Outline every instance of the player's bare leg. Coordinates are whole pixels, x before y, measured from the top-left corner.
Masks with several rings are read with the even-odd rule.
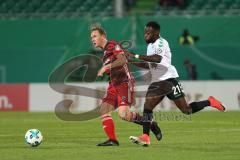
[[[172,91],[172,84],[164,81],[162,82],[155,82],[151,83],[149,87],[147,92],[146,99],[144,106],[144,110],[143,117],[144,115],[143,131],[143,135],[138,137],[131,136],[130,139],[133,143],[139,144],[143,146],[148,146],[150,143],[149,131],[151,126],[150,125],[152,121],[153,117],[153,110],[156,106],[158,104],[162,101],[165,95]],[[162,138],[162,134],[160,129],[159,132],[160,130],[160,138]]]
[[[114,122],[111,116],[111,112],[116,109],[114,107],[114,106],[105,102],[103,102],[99,108],[99,112],[101,116],[103,128],[108,137],[108,140],[102,143],[97,144],[97,146],[119,146],[119,141],[118,143],[117,138],[115,133],[115,129]]]
[[[188,105],[185,99],[185,97],[181,97],[177,99],[173,100],[177,107],[185,114],[192,114],[198,112],[208,106],[210,106],[217,109],[221,111],[225,111],[225,107],[222,104],[222,103],[215,99],[215,98],[211,96],[207,99],[209,100],[205,100],[197,102],[193,102],[189,104]]]
[[[136,123],[136,124],[143,125],[144,117],[140,115],[141,114],[135,112],[131,112],[130,109],[132,107],[128,106],[119,106],[119,112],[118,110],[119,117],[123,120]],[[161,131],[157,123],[158,122],[152,121],[151,124],[150,130],[151,128],[151,130],[154,134],[157,140],[159,141],[163,138],[162,137]]]
[[[130,106],[124,105],[120,106],[119,106],[118,110],[118,114],[119,116],[122,120],[131,121],[132,117],[132,114],[130,110]]]
[[[134,143],[144,146],[146,146],[150,145],[150,139],[149,134],[151,127],[151,123],[153,119],[153,110],[156,106],[157,104],[161,102],[164,97],[165,96],[159,96],[148,94],[144,105],[144,111],[143,115],[144,119],[143,124],[143,135],[139,136],[140,137],[130,136],[130,140]],[[162,134],[160,128],[159,130],[159,135],[160,139],[162,138]]]

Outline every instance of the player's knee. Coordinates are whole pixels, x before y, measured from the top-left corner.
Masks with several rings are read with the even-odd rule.
[[[131,119],[130,115],[125,112],[119,112],[118,116],[119,114],[119,118],[121,118],[121,119],[126,121],[130,121]]]
[[[187,115],[190,115],[191,114],[191,110],[189,109],[184,109],[180,111],[183,111],[181,112]]]
[[[151,109],[155,107],[155,104],[154,103],[150,101],[146,101],[144,104],[144,109],[151,110],[153,110]]]
[[[99,114],[102,115],[109,114],[109,113],[106,109],[102,108],[99,109]]]
[[[110,112],[114,110],[114,107],[112,105],[105,103],[103,103],[103,105],[102,103],[100,107],[98,107],[98,111],[100,115],[109,114],[110,114]]]
[[[119,115],[119,119],[120,118],[125,121],[129,121],[128,117],[125,115]]]

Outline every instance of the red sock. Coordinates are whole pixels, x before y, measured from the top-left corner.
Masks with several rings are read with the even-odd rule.
[[[102,116],[102,122],[103,128],[105,132],[110,140],[114,140],[116,141],[117,139],[115,133],[115,128],[114,123],[112,117],[108,116]]]

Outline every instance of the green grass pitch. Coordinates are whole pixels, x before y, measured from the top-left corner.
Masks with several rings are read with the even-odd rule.
[[[35,160],[39,159],[54,160],[106,160],[110,159],[115,160],[168,160],[198,160],[202,159],[207,160],[240,160],[240,112],[206,112],[198,113],[189,117],[180,119],[171,117],[171,115],[180,114],[175,112],[171,113],[167,112],[161,113],[167,115],[165,118],[157,117],[162,130],[163,130],[164,136],[161,142],[157,142],[152,134],[150,147],[142,147],[131,143],[128,138],[131,135],[137,136],[141,134],[142,128],[135,124],[122,121],[115,114],[114,117],[116,124],[116,130],[120,143],[120,147],[97,147],[96,144],[105,140],[106,138],[101,126],[101,121],[97,119],[81,122],[69,122],[63,121],[57,118],[54,113],[34,113],[12,112],[0,112],[0,160]],[[40,130],[44,137],[44,141],[39,147],[31,148],[24,143],[24,133],[31,128],[36,128]]]

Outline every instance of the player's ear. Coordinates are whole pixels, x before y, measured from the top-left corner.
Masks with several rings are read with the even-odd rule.
[[[153,35],[154,33],[154,37],[158,37],[160,34],[160,32],[158,31],[154,31]]]
[[[104,34],[102,34],[102,36],[105,40],[106,39],[106,35]]]
[[[104,40],[105,38],[105,36],[104,35],[100,35],[101,40]]]

